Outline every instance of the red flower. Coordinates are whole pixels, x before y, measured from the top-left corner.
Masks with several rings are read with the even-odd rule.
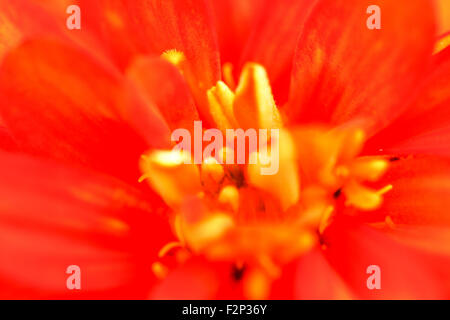
[[[450,223],[450,147],[450,52],[446,38],[437,39],[435,9],[431,1],[377,1],[382,11],[382,30],[367,30],[365,12],[371,1],[319,0],[240,1],[178,0],[77,0],[82,12],[82,30],[67,30],[65,25],[67,1],[0,0],[0,119],[0,180],[0,297],[7,298],[450,298]],[[274,176],[262,176],[259,165],[221,165],[211,158],[199,166],[180,163],[187,154],[171,152],[170,131],[179,128],[192,129],[195,120],[202,120],[205,127],[280,129],[280,170]],[[82,290],[66,289],[66,267],[78,264],[82,273]],[[381,268],[381,290],[368,290],[366,269],[373,264]]]

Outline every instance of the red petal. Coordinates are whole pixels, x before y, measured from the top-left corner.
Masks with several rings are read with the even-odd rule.
[[[143,58],[138,60],[128,69],[127,73],[141,93],[146,95],[156,105],[168,124],[171,130],[182,128],[193,128],[194,121],[199,119],[195,104],[193,100],[190,92],[184,80],[179,72],[174,66],[160,58]]]
[[[282,277],[273,284],[272,291],[272,298],[281,299],[314,300],[351,299],[353,295],[350,290],[334,269],[329,264],[320,248],[316,248],[295,261],[284,267]]]
[[[437,226],[416,226],[396,225],[393,227],[387,227],[383,229],[383,232],[390,237],[403,245],[419,251],[426,255],[426,259],[430,262],[431,271],[440,278],[441,282],[445,284],[446,295],[450,297],[450,274],[448,271],[448,266],[450,263],[450,228]]]
[[[16,143],[6,128],[4,128],[1,124],[0,126],[0,149],[6,151],[17,151],[17,147],[18,148]]]
[[[381,148],[384,152],[394,154],[428,154],[435,155],[450,156],[450,47],[442,52],[435,56],[435,62],[431,71],[423,87],[418,96],[410,107],[395,121],[371,139],[366,148],[368,152],[374,152]]]
[[[154,146],[163,146],[169,142],[169,131],[161,116],[137,98],[119,75],[104,66],[85,53],[52,41],[37,40],[27,42],[6,56],[0,72],[0,113],[12,135],[23,150],[44,156],[87,165],[135,182],[139,177],[138,164],[139,157],[148,147],[148,140]],[[145,121],[147,142],[136,131],[144,126]],[[138,117],[140,122],[138,129],[133,129],[130,125]]]
[[[150,299],[163,300],[169,299],[172,300],[201,300],[212,299],[217,294],[218,288],[218,280],[215,276],[213,270],[202,264],[197,262],[193,263],[188,263],[171,272],[167,278],[162,281],[159,285],[155,287],[150,296]]]
[[[278,105],[281,105],[287,101],[288,91],[291,76],[292,64],[295,49],[301,29],[316,0],[309,1],[293,0],[283,0],[279,1],[265,1],[263,10],[258,19],[251,36],[248,41],[245,50],[241,59],[241,66],[248,62],[257,62],[263,65],[267,70],[272,83],[275,97]]]
[[[92,34],[90,28],[85,28],[84,23],[86,11],[83,6],[81,13],[81,30],[69,30],[66,25],[66,20],[72,15],[67,13],[69,6],[78,4],[77,0],[0,0],[0,60],[6,52],[27,39],[35,39],[43,37],[52,37],[56,38],[60,41],[70,43],[76,43],[85,48],[89,48],[93,54],[97,55],[103,58],[107,56],[104,48]]]
[[[332,268],[326,260],[319,248],[311,252],[300,260],[297,269],[295,292],[295,299],[350,299],[352,294],[338,274]]]
[[[113,57],[122,67],[126,67],[136,54],[155,54],[160,55],[168,50],[175,49],[184,53],[188,63],[188,69],[185,73],[187,81],[194,93],[197,101],[201,106],[201,115],[209,119],[210,117],[206,102],[206,90],[214,86],[220,78],[220,66],[217,42],[215,38],[212,26],[211,11],[204,0],[138,0],[134,1],[122,0],[111,1],[107,0],[96,1],[86,0],[80,0],[81,6],[86,7],[85,23],[87,28],[95,31],[102,41],[110,50]]]
[[[231,276],[232,266],[228,263],[214,262],[210,262],[201,257],[197,257],[189,260],[184,264],[173,270],[169,274],[159,285],[155,287],[150,296],[150,299],[155,299],[159,300],[163,299],[178,300],[200,300],[223,299],[243,299],[242,289],[239,283],[235,283]]]
[[[261,9],[264,8],[265,1],[257,0],[249,0],[245,1],[239,0],[222,0],[220,1],[211,1],[215,12],[215,16],[216,26],[220,48],[221,59],[223,63],[230,63],[237,68],[242,53],[256,21],[260,14]]]
[[[0,0],[0,59],[3,54],[16,45],[27,36],[61,32],[62,26],[56,22],[55,17],[49,14],[49,12],[43,8],[43,3],[31,0],[18,0],[14,1],[6,0]],[[52,7],[56,12],[56,5],[62,17],[66,8],[63,8],[61,2],[51,1],[47,1],[48,8]]]
[[[447,226],[424,226],[398,225],[398,224],[391,227],[387,227],[383,229],[383,232],[404,245],[428,252],[440,255],[444,255],[450,258],[450,228]]]
[[[0,11],[0,61],[6,53],[6,52],[18,44],[22,40],[22,35],[18,28],[9,18],[4,12]]]
[[[373,218],[378,217],[381,221],[388,215],[395,224],[444,225],[450,226],[450,216],[448,212],[450,205],[450,161],[428,157],[423,158],[412,158],[398,161],[391,163],[391,167],[379,183],[380,187],[392,183],[393,189],[384,195],[384,202],[382,207],[376,212],[371,212],[367,214]]]
[[[444,299],[449,298],[448,288],[450,283],[444,281],[436,271],[436,260],[432,257],[398,244],[387,236],[366,227],[355,225],[344,219],[344,221],[337,221],[326,231],[325,238],[328,247],[324,252],[331,264],[352,289],[363,299]],[[367,268],[372,265],[380,266],[381,290],[367,288],[367,280],[373,273],[367,273]]]
[[[365,12],[374,1],[360,0],[353,2],[342,0],[321,0],[312,13],[299,40],[294,64],[293,81],[291,88],[291,103],[286,111],[292,122],[330,122],[337,124],[359,117],[367,121],[367,129],[369,133],[385,125],[406,107],[406,101],[422,76],[432,52],[435,36],[433,7],[429,0],[420,0],[412,2],[383,0],[376,3],[381,9],[381,30],[369,30],[365,21],[371,16]]]
[[[449,31],[450,31],[450,4],[448,0],[434,0],[437,4],[436,8],[438,13],[439,18],[439,30],[440,34],[443,34]]]
[[[117,180],[88,171],[75,170],[50,163],[40,162],[27,158],[0,153],[0,196],[2,203],[0,218],[0,281],[2,287],[0,296],[8,298],[83,298],[144,297],[153,279],[150,268],[161,246],[171,239],[171,234],[165,219],[158,215],[150,202],[139,192]],[[66,286],[66,281],[69,276],[65,271],[69,265],[78,265],[81,269],[81,290],[69,291]]]

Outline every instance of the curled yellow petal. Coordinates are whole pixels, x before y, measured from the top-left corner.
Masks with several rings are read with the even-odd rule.
[[[359,158],[354,161],[350,166],[350,170],[355,177],[361,180],[376,181],[380,179],[385,173],[389,167],[389,163],[384,159],[375,159],[367,157],[368,158]]]
[[[381,194],[374,190],[365,187],[355,181],[351,181],[344,187],[343,191],[346,196],[346,205],[355,207],[361,210],[374,210],[378,208],[381,204],[383,199]]]
[[[230,185],[225,187],[221,190],[219,195],[219,199],[218,199],[221,204],[228,205],[235,212],[237,212],[239,207],[239,192],[237,188],[234,186]]]
[[[197,223],[193,225],[185,225],[185,236],[189,246],[195,250],[200,250],[204,247],[208,245],[221,237],[229,230],[233,227],[234,223],[231,217],[226,214],[219,213],[213,214]]]
[[[255,63],[249,63],[245,65],[241,75],[240,81],[236,91],[236,95],[233,108],[235,116],[238,122],[239,126],[245,129],[252,128],[260,128],[264,129],[279,128],[282,126],[281,117],[275,103],[272,93],[267,73],[263,67]]]
[[[248,168],[248,176],[250,184],[268,192],[273,195],[279,200],[283,210],[287,209],[299,201],[300,195],[300,179],[297,165],[295,157],[295,147],[294,142],[290,134],[284,130],[279,130],[278,148],[269,150],[266,154],[258,152],[253,152],[250,156]],[[272,170],[271,174],[264,174],[268,162]]]
[[[191,163],[191,155],[185,151],[179,150],[173,150],[171,151],[155,151],[148,155],[141,158],[140,166],[143,173],[141,180],[147,179],[153,188],[165,201],[169,205],[173,207],[177,207],[186,195],[192,195],[201,191],[200,176],[199,170],[197,166]]]
[[[213,118],[219,129],[223,131],[228,128],[237,127],[237,123],[234,114],[233,110],[234,94],[228,87],[224,82],[220,81],[214,87],[207,91],[207,95],[211,114]]]

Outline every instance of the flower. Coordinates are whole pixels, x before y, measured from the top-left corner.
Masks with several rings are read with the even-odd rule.
[[[437,38],[435,8],[431,1],[377,1],[382,11],[382,30],[368,30],[365,23],[368,1],[320,0],[241,1],[177,0],[126,0],[73,1],[82,8],[82,30],[67,30],[64,23],[68,1],[0,0],[0,55],[1,177],[0,192],[0,296],[11,298],[246,298],[250,299],[443,298],[450,297],[449,250],[450,134],[449,93],[450,52],[445,38]],[[258,152],[247,155],[257,160],[255,165],[221,165],[217,159],[231,152],[227,147],[198,166],[182,163],[189,154],[171,151],[170,131],[180,128],[191,130],[198,119],[210,128],[279,129],[279,172],[270,176],[260,175],[261,156]],[[81,267],[82,290],[68,290],[66,268],[72,264]],[[369,290],[367,268],[374,265],[381,267],[381,290]]]

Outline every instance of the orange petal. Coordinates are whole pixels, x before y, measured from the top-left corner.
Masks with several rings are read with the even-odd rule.
[[[8,51],[24,40],[45,36],[57,38],[62,41],[73,40],[78,43],[90,47],[95,54],[106,55],[103,49],[93,38],[89,29],[83,28],[84,24],[84,15],[87,10],[82,10],[81,14],[82,22],[82,33],[77,30],[69,30],[66,26],[66,20],[70,15],[65,12],[70,5],[77,4],[77,0],[18,0],[14,1],[4,0],[0,0],[0,59]]]
[[[303,257],[298,261],[296,273],[294,294],[296,299],[321,300],[326,299],[350,299],[353,295],[344,282],[336,272],[329,264],[322,253],[320,248],[317,248]]]
[[[435,254],[444,255],[450,258],[450,228],[447,226],[430,226],[404,225],[394,224],[393,226],[384,228],[382,230],[383,232],[404,245]]]
[[[9,49],[28,36],[60,32],[65,24],[59,27],[54,16],[47,10],[51,7],[56,11],[59,10],[62,17],[65,13],[66,8],[63,8],[61,2],[58,3],[54,0],[47,0],[45,4],[41,1],[29,0],[20,0],[14,1],[0,0],[0,28],[2,49]]]
[[[0,72],[0,114],[17,143],[23,150],[31,153],[86,165],[134,181],[139,178],[138,166],[139,156],[150,146],[166,146],[169,142],[169,131],[164,121],[157,111],[149,105],[145,105],[121,76],[83,52],[52,41],[36,40],[27,42],[6,56]],[[146,135],[138,135],[138,131]]]
[[[263,65],[266,69],[272,84],[276,101],[278,105],[282,105],[287,101],[288,91],[295,48],[302,27],[311,9],[315,5],[316,0],[309,1],[289,0],[283,0],[279,1],[261,1],[264,6],[259,15],[255,25],[251,36],[248,40],[241,59],[241,67],[248,62],[256,62]]]
[[[235,66],[238,66],[239,60],[256,21],[260,14],[261,9],[265,6],[265,1],[257,0],[249,0],[245,1],[239,0],[223,0],[219,1],[211,1],[215,14],[215,19],[220,49],[220,54],[222,63],[230,63]]]
[[[191,259],[184,264],[175,269],[157,286],[153,289],[150,295],[149,299],[192,300],[231,299],[242,299],[243,297],[238,285],[233,278],[233,270],[231,265],[227,263],[213,263],[206,261],[202,258],[197,258]]]
[[[5,15],[3,11],[0,14],[0,59],[2,59],[6,52],[15,46],[20,42],[22,38],[22,34],[16,25],[14,25],[7,15]]]
[[[201,105],[200,114],[207,119],[211,120],[208,112],[206,98],[206,91],[213,86],[220,78],[220,68],[218,47],[213,30],[211,9],[204,0],[139,0],[135,1],[121,0],[112,1],[106,0],[93,1],[89,0],[80,0],[80,4],[86,8],[85,21],[86,29],[94,31],[101,40],[109,49],[116,62],[124,68],[128,66],[130,62],[136,54],[153,54],[160,55],[169,50],[175,49],[183,53],[186,57],[188,64],[185,76],[189,85],[193,91],[197,103]]]
[[[329,300],[334,299],[340,300],[356,298],[349,288],[340,276],[330,265],[319,246],[304,255],[282,267],[282,273],[281,277],[273,282],[271,289],[271,299],[298,300]]]
[[[436,8],[437,14],[439,18],[439,33],[442,34],[446,33],[446,32],[450,31],[450,5],[449,1],[445,0],[434,0],[436,3]]]
[[[422,154],[450,156],[450,48],[447,49],[436,55],[433,67],[429,74],[423,87],[414,101],[403,114],[386,128],[381,131],[368,142],[367,151],[375,152],[381,148],[385,153],[396,154]]]
[[[82,298],[145,297],[146,292],[154,279],[150,271],[151,262],[157,257],[158,250],[172,238],[168,223],[156,213],[159,205],[148,201],[141,193],[118,180],[86,170],[72,169],[55,164],[33,160],[29,158],[0,153],[0,180],[6,182],[0,185],[1,210],[0,215],[0,281],[2,287],[0,296],[4,298]],[[69,291],[66,286],[66,281],[69,276],[65,271],[69,265],[78,265],[81,269],[81,290]],[[4,280],[8,279],[6,287]]]
[[[182,128],[193,130],[194,121],[198,120],[198,113],[190,92],[187,86],[179,72],[174,66],[159,58],[142,58],[135,61],[132,66],[128,69],[127,73],[141,93],[147,96],[156,105],[170,127],[171,130]]]
[[[380,232],[352,223],[347,220],[341,219],[330,226],[325,233],[325,240],[327,246],[324,252],[330,263],[354,292],[362,299],[446,299],[450,296],[447,288],[449,283],[442,280],[441,275],[435,272],[436,262],[433,258],[399,244]],[[380,266],[381,289],[370,290],[367,285],[367,280],[374,272],[367,273],[367,268],[373,265]]]
[[[373,2],[366,0],[351,2],[343,0],[320,0],[306,24],[298,43],[294,64],[290,104],[286,111],[291,122],[331,122],[337,124],[360,117],[367,122],[365,130],[369,135],[387,124],[407,106],[405,102],[410,96],[423,74],[433,49],[435,37],[434,15],[432,3],[427,0],[420,0],[412,2],[383,0],[376,3],[381,9],[381,30],[369,30],[365,21],[371,16],[365,12]]]
[[[442,225],[450,225],[450,216],[448,213],[450,206],[450,162],[446,160],[428,157],[422,158],[413,158],[392,162],[388,171],[379,182],[380,186],[391,184],[394,188],[384,195],[384,203],[378,211],[369,213],[369,215],[376,216],[381,220],[384,220],[386,216],[390,217],[394,224],[433,225],[437,226]]]

